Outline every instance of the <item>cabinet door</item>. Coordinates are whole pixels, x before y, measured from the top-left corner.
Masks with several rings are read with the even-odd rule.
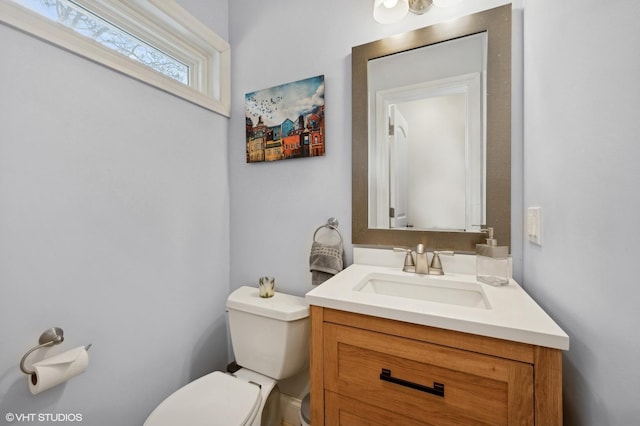
[[[381,409],[430,425],[533,425],[533,365],[371,331],[333,324],[326,323],[324,331],[324,382],[326,390]],[[326,416],[333,410],[327,403]]]
[[[419,421],[384,409],[379,407],[366,404],[354,399],[350,398],[328,391],[325,394],[326,409],[325,418],[325,424],[333,426],[394,426],[398,425],[407,426],[430,426],[430,424],[425,422]]]

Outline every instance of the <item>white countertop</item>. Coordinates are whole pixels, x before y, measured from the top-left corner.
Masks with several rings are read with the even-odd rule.
[[[424,300],[363,292],[354,290],[369,274],[374,273],[404,277],[415,277],[416,274],[402,272],[401,268],[395,267],[354,264],[307,293],[305,298],[309,304],[329,308],[446,329],[565,350],[569,350],[569,337],[515,281],[511,280],[507,286],[495,287],[476,282],[475,275],[447,272],[443,277],[429,276],[428,280],[437,280],[445,286],[447,280],[474,284],[484,293],[489,309],[461,306]]]

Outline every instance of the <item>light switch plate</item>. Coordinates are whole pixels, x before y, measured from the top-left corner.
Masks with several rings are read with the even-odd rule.
[[[542,246],[542,211],[541,207],[529,207],[527,210],[527,219],[526,223],[527,229],[527,235],[529,242]]]

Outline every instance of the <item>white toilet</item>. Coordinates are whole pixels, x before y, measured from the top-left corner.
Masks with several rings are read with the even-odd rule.
[[[309,307],[303,298],[276,292],[272,298],[260,298],[258,288],[241,287],[228,296],[227,305],[230,331],[233,349],[237,364],[243,367],[232,375],[217,371],[202,377],[186,385],[165,399],[148,417],[143,426],[214,426],[251,426],[280,425],[280,394],[276,381],[293,376],[308,366],[310,325],[309,318]]]

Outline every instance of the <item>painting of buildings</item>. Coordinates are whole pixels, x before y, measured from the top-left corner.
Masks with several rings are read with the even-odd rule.
[[[246,163],[273,161],[304,157],[323,156],[325,152],[324,103],[324,75],[310,78],[250,93],[245,95],[246,133]]]

